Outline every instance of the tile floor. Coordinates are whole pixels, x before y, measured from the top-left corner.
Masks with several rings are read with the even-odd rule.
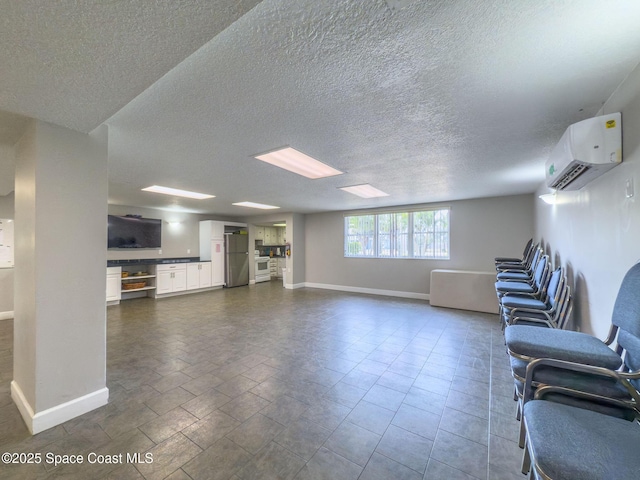
[[[10,398],[9,385],[12,375],[12,320],[0,321],[0,452],[36,452],[65,455],[83,454],[83,465],[0,466],[2,479],[56,478],[89,479],[333,479],[448,479],[522,479],[511,379],[497,316],[430,307],[427,302],[311,289],[285,290],[278,281],[256,285],[160,300],[138,299],[108,309],[108,350],[107,383],[111,393],[108,405],[35,436],[30,436]],[[153,463],[88,464],[88,453],[103,454],[152,453]]]

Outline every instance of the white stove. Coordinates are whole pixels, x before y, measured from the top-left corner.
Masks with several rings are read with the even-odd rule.
[[[255,283],[270,281],[271,278],[270,273],[270,256],[255,256]]]

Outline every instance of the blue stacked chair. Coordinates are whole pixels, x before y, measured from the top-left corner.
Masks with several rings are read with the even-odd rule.
[[[530,282],[533,278],[535,270],[543,254],[542,248],[536,247],[534,251],[530,266],[526,270],[504,268],[502,270],[498,270],[497,277],[497,281],[519,281]],[[502,264],[503,267],[506,265]]]
[[[522,470],[525,474],[531,469],[530,478],[549,480],[601,480],[605,479],[626,480],[637,480],[640,476],[640,427],[637,422],[631,422],[596,412],[541,399],[528,401],[524,409],[524,418],[527,434],[527,448],[524,456]]]
[[[521,324],[526,320],[531,324],[556,328],[562,328],[559,322],[563,324],[567,317],[555,318],[558,311],[566,302],[570,302],[570,293],[563,267],[560,267],[550,274],[544,298],[536,298],[530,295],[520,295],[516,293],[506,293],[501,297],[500,308],[504,327],[509,324],[516,323],[518,318]]]
[[[540,411],[548,411],[549,418],[568,408],[579,408],[593,411],[587,414],[579,413],[581,423],[586,418],[601,419],[596,415],[604,415],[614,420],[593,420],[598,424],[615,424],[616,417],[625,421],[637,419],[640,400],[640,303],[640,264],[631,268],[624,278],[615,303],[610,331],[606,340],[602,341],[586,333],[555,329],[538,328],[524,325],[511,325],[504,331],[514,379],[522,384],[522,397],[524,420],[521,436],[521,447],[526,437],[533,444],[526,452],[534,461],[536,476],[544,470],[542,457],[551,462],[546,455],[542,455],[540,444],[547,420],[541,417]],[[527,407],[528,403],[536,393],[536,397],[564,404],[570,407],[541,406]],[[596,429],[591,433],[588,424],[581,425],[585,430],[584,438],[588,445],[589,434],[597,437],[601,433]],[[575,440],[571,439],[562,448],[574,444]],[[539,478],[584,478],[574,477],[568,476]],[[614,477],[583,477],[588,478],[618,478]],[[530,425],[534,425],[534,431],[529,432]]]
[[[543,255],[538,262],[533,276],[530,281],[504,280],[497,281],[495,284],[496,291],[499,299],[506,294],[516,294],[523,295],[534,298],[540,298],[544,293],[544,288],[546,284],[548,273],[548,256]]]
[[[497,271],[501,271],[509,269],[512,270],[527,270],[531,268],[531,266],[535,252],[539,247],[539,245],[533,245],[533,240],[530,240],[527,244],[522,259],[518,259],[506,257],[495,257],[495,266]]]
[[[526,244],[523,253],[522,258],[504,257],[495,257],[494,261],[496,265],[501,264],[512,264],[525,263],[533,247],[533,240],[531,237]]]

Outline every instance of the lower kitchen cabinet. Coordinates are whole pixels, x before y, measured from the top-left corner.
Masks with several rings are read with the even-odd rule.
[[[157,277],[156,294],[158,295],[183,291],[187,290],[187,264],[172,264],[170,265],[157,265],[156,270]]]
[[[106,300],[108,304],[115,302],[115,303],[119,303],[121,296],[121,274],[122,270],[121,267],[108,267],[107,270],[106,296]]]
[[[199,263],[191,263],[187,264],[187,290],[189,290],[212,287],[212,275],[211,262],[201,262]]]
[[[212,270],[213,262],[208,261],[196,262],[158,264],[154,262],[146,263],[130,263],[122,267],[107,267],[107,286],[106,297],[107,305],[116,305],[122,300],[148,296],[155,298],[172,295],[212,289],[223,285],[222,281],[217,284],[212,284],[215,277]]]

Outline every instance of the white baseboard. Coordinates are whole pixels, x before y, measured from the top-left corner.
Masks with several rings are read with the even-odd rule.
[[[295,289],[304,288],[307,286],[306,283],[299,283],[295,284],[284,284],[284,288],[289,289]]]
[[[11,381],[11,396],[19,410],[30,432],[34,435],[48,429],[107,404],[109,396],[109,390],[105,387],[96,391],[40,412],[34,414],[33,410],[24,395],[20,387],[15,381]]]
[[[365,288],[361,287],[355,287],[339,285],[323,284],[317,283],[305,282],[304,286],[311,288],[315,288],[341,291],[366,294],[407,298],[425,300],[429,301],[429,294],[420,293],[378,289]]]
[[[0,320],[14,319],[14,311],[7,311],[5,312],[0,312]]]

